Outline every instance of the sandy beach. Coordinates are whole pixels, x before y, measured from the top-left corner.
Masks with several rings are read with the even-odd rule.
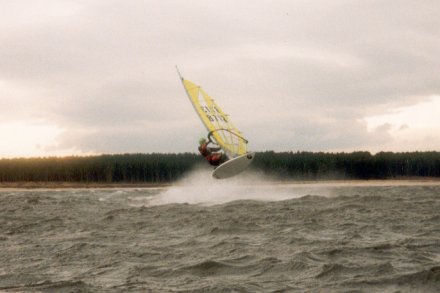
[[[164,187],[171,186],[171,183],[120,183],[80,182],[0,182],[0,189],[58,189],[97,188],[106,188],[104,189],[113,188],[151,188]]]
[[[296,185],[327,186],[392,186],[423,185],[440,185],[440,178],[435,178],[420,177],[416,178],[391,179],[373,180],[304,180],[266,181],[255,183],[261,185]],[[0,189],[55,189],[100,188],[147,188],[170,187],[178,184],[178,182],[168,183],[144,183],[140,182],[132,183],[117,183],[95,182],[0,182]]]

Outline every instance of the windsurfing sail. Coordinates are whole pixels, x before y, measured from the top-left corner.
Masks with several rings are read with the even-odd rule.
[[[201,87],[190,81],[183,78],[177,68],[179,76],[187,94],[195,110],[202,122],[209,132],[208,136],[210,140],[219,145],[229,158],[233,158],[247,154],[247,145],[248,141],[244,138],[242,134],[232,123],[228,114],[224,113],[214,100]]]

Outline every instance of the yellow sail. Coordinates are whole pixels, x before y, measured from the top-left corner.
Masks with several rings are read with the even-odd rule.
[[[228,115],[224,113],[211,97],[199,86],[188,80],[181,78],[184,87],[193,106],[201,120],[209,132],[209,137],[214,138],[215,142],[222,148],[229,157],[236,157],[247,153],[247,140],[242,135],[240,131],[232,124]]]

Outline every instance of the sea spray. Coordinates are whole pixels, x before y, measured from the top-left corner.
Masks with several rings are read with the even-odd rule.
[[[159,205],[175,203],[180,203],[210,205],[220,204],[237,200],[250,200],[277,201],[300,197],[309,194],[298,186],[296,191],[291,185],[277,184],[260,174],[251,172],[245,172],[233,178],[219,180],[212,178],[210,170],[202,169],[194,171],[173,186],[165,190],[150,200],[148,205]]]

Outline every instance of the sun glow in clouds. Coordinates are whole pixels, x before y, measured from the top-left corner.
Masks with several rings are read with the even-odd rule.
[[[52,125],[30,124],[30,123],[19,121],[21,122],[13,122],[4,124],[0,124],[0,157],[21,157],[44,156],[50,155],[44,150],[45,146],[56,144],[56,137],[63,131],[58,126]]]
[[[365,118],[369,132],[372,132],[378,129],[385,127],[393,139],[393,142],[386,145],[383,150],[398,150],[402,151],[423,150],[436,150],[440,149],[440,117],[439,113],[440,107],[440,96],[432,96],[430,101],[420,103],[413,106],[400,108],[392,113],[383,115],[369,117]],[[408,145],[412,145],[413,149],[407,149]]]

